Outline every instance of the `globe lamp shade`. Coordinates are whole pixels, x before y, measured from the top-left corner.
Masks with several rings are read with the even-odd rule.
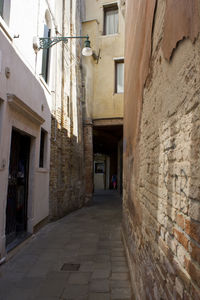
[[[87,56],[91,56],[92,54],[92,49],[89,47],[84,47],[82,50],[82,55]]]
[[[92,50],[90,46],[90,41],[87,39],[84,44],[84,48],[82,50],[82,55],[87,56],[91,56],[92,54]]]

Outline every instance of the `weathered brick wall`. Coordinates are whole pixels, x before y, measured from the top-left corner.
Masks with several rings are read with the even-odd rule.
[[[60,70],[62,67],[61,80],[57,78],[56,93],[52,112],[51,141],[50,191],[50,219],[56,219],[62,217],[68,213],[83,206],[85,202],[84,162],[83,126],[82,125],[82,106],[81,97],[82,85],[80,64],[81,42],[78,40],[70,40],[67,45],[63,47],[58,56],[60,60]],[[74,1],[65,1],[65,13],[64,36],[69,36],[69,30],[71,36],[81,36],[81,17],[80,19],[81,4],[80,0]]]
[[[76,137],[70,137],[67,128],[59,128],[56,118],[52,116],[52,128],[51,151],[51,161],[50,184],[50,219],[56,219],[62,217],[71,211],[79,208],[84,205],[85,201],[84,192],[83,163],[83,143],[77,143]],[[54,137],[55,134],[56,140]]]
[[[152,38],[152,47],[149,72],[142,94],[142,102],[136,146],[127,152],[127,135],[125,130],[125,141],[126,147],[124,157],[125,170],[124,183],[123,232],[131,273],[133,286],[137,299],[200,299],[200,104],[200,37],[193,43],[189,39],[185,39],[178,43],[169,62],[164,57],[162,46],[166,8],[166,1],[159,0],[155,9]],[[125,120],[131,129],[132,123],[127,122],[125,113]],[[126,100],[126,105],[130,104]]]

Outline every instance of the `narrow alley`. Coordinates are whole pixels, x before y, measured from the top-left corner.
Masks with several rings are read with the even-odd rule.
[[[200,300],[200,0],[0,0],[0,300],[133,300]]]
[[[131,300],[131,290],[128,269],[121,237],[121,199],[116,191],[100,191],[94,195],[94,200],[92,205],[81,209],[55,222],[49,224],[32,237],[30,241],[12,258],[5,264],[0,267],[0,300],[30,300],[35,299],[40,300],[55,300],[60,299],[65,300],[76,299],[103,300],[112,299]]]

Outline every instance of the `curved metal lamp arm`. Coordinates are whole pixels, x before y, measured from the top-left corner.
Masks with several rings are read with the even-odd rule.
[[[78,36],[62,37],[55,37],[43,38],[39,38],[39,42],[40,46],[39,49],[47,49],[62,41],[62,42],[67,43],[68,41],[68,39],[87,39],[85,40],[89,42],[89,37],[88,35],[86,36]]]

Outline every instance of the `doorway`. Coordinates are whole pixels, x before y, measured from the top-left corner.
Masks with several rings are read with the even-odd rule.
[[[94,190],[104,190],[113,189],[112,178],[113,174],[117,179],[117,189],[122,195],[123,186],[122,188],[123,164],[123,125],[104,125],[99,126],[93,126],[93,142],[94,164]]]
[[[11,248],[8,246],[20,243],[20,241],[24,239],[25,234],[27,230],[27,214],[28,192],[29,165],[30,147],[30,137],[14,129],[12,131],[10,157],[9,167],[8,186],[7,200],[6,215],[6,247]]]
[[[94,160],[94,189],[97,190],[101,190],[105,189],[105,161],[103,159],[104,157],[102,156],[100,156],[100,159],[102,159],[102,160],[99,160],[99,158],[97,155],[95,155]]]

